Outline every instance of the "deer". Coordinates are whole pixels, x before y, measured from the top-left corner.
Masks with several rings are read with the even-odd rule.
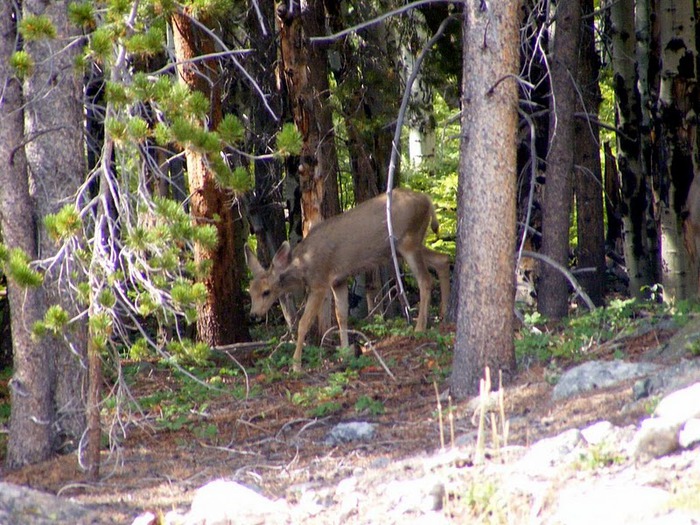
[[[253,277],[249,287],[251,299],[251,317],[262,318],[280,297],[286,294],[302,291],[306,291],[306,305],[298,324],[295,352],[293,356],[293,371],[300,372],[302,351],[306,336],[330,288],[333,294],[341,347],[349,347],[348,330],[348,277],[384,264],[391,260],[391,250],[387,224],[387,195],[383,194],[366,201],[351,209],[314,225],[306,236],[292,250],[287,240],[280,246],[266,270],[247,244],[245,248],[245,259]],[[426,330],[432,285],[431,269],[437,273],[441,292],[440,317],[445,317],[450,291],[450,259],[448,255],[430,249],[424,245],[428,225],[437,234],[439,224],[432,201],[426,194],[404,189],[393,189],[392,194],[391,217],[396,250],[409,266],[419,285],[419,310],[415,328],[417,332]]]

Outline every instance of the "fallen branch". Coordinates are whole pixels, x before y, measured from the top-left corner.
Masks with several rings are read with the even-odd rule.
[[[523,250],[522,255],[543,261],[561,272],[569,281],[573,287],[577,295],[580,296],[587,306],[591,311],[595,309],[595,305],[587,294],[580,285],[572,273],[566,268],[547,256],[539,253],[525,250]]]

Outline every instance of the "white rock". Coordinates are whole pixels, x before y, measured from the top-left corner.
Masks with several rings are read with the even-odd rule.
[[[441,480],[433,476],[427,476],[422,478],[412,480],[396,481],[390,483],[386,486],[385,495],[396,513],[419,512],[428,512],[442,509],[443,499],[445,495],[445,488]]]
[[[233,523],[243,523],[247,525],[280,524],[288,523],[288,510],[284,502],[275,502],[267,498],[251,489],[232,481],[216,480],[198,489],[193,500],[191,510],[186,517],[185,524],[190,525],[227,525]]]
[[[598,445],[607,441],[613,436],[614,425],[608,421],[600,421],[581,430],[581,433],[583,437],[589,445]]]
[[[533,444],[525,455],[518,463],[521,469],[523,469],[541,474],[544,469],[558,464],[570,459],[572,453],[580,449],[585,443],[582,435],[580,431],[576,429],[571,429],[553,437],[543,439]]]
[[[672,393],[663,398],[659,403],[654,412],[654,416],[665,418],[674,422],[683,423],[692,418],[700,418],[700,382],[693,385]]]
[[[149,511],[148,511],[136,517],[132,523],[132,525],[153,525],[157,523],[156,519],[156,515]]]
[[[636,485],[622,485],[606,482],[600,482],[591,486],[587,484],[573,484],[563,489],[558,498],[557,511],[553,519],[547,522],[565,525],[585,525],[598,524],[615,525],[638,524],[643,520],[658,513],[666,512],[671,495],[662,489]]]
[[[677,450],[679,446],[678,437],[680,427],[679,423],[663,418],[650,418],[642,421],[641,426],[630,445],[629,452],[630,456],[639,459],[657,458],[668,454]]]
[[[679,434],[679,443],[682,448],[690,448],[699,443],[700,443],[700,418],[695,418],[687,420]]]

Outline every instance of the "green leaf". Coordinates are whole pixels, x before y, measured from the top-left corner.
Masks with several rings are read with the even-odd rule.
[[[68,312],[63,309],[60,305],[52,305],[47,311],[43,320],[43,324],[46,329],[57,335],[65,331],[65,329],[70,319]]]
[[[296,155],[300,154],[303,142],[303,138],[301,134],[297,129],[293,123],[286,123],[277,135],[277,144],[278,154],[282,156]]]
[[[113,118],[109,118],[105,120],[105,128],[107,132],[111,137],[114,141],[119,143],[124,142],[127,137],[127,127],[125,123],[117,119]]]
[[[99,28],[90,35],[89,44],[90,53],[94,60],[98,62],[108,62],[111,55],[114,38],[112,31],[106,28]]]
[[[108,9],[112,17],[117,18],[121,18],[128,13],[131,7],[132,0],[107,0]]]
[[[15,51],[10,58],[10,64],[19,80],[29,77],[32,73],[35,66],[35,62],[32,56],[27,51]]]
[[[92,3],[88,2],[71,2],[68,6],[68,16],[70,21],[77,26],[80,27],[87,32],[94,30],[96,25],[94,10]]]
[[[30,258],[24,251],[19,248],[14,248],[10,250],[7,261],[5,265],[5,271],[8,277],[22,287],[37,287],[41,285],[43,281],[43,276],[37,271],[31,268],[29,264]]]
[[[240,119],[232,114],[225,115],[217,128],[219,135],[224,142],[231,144],[237,144],[243,140],[245,133],[245,129]]]
[[[209,100],[205,94],[199,91],[193,91],[189,93],[187,104],[187,109],[190,114],[195,116],[198,118],[203,119],[209,114],[210,104]]]
[[[143,338],[140,338],[132,344],[129,350],[129,358],[136,360],[142,360],[150,357],[152,353],[147,341]]]
[[[143,142],[148,138],[149,130],[148,124],[144,118],[138,117],[132,117],[127,123],[127,134],[134,140],[138,142]]]
[[[105,101],[114,104],[118,106],[123,106],[129,103],[130,100],[126,90],[123,84],[107,81],[105,84]]]
[[[116,298],[113,292],[106,288],[101,290],[97,298],[97,302],[104,308],[113,308],[116,303]]]
[[[151,56],[160,52],[163,47],[165,39],[163,34],[158,27],[151,27],[144,33],[136,33],[124,41],[124,46],[129,53],[142,56]]]
[[[153,133],[155,139],[157,144],[161,146],[165,146],[173,141],[173,135],[170,128],[166,124],[162,122],[158,122],[155,127]]]
[[[83,224],[78,211],[75,206],[71,204],[67,204],[56,214],[46,216],[44,219],[44,224],[50,237],[57,241],[79,235],[82,229]]]
[[[57,32],[55,27],[50,19],[47,15],[30,15],[24,17],[19,24],[19,32],[26,41],[34,41],[42,39],[52,39],[56,37]]]
[[[197,242],[206,250],[212,250],[216,247],[218,240],[218,235],[216,227],[213,225],[201,225],[196,228],[193,233],[194,239]]]
[[[214,19],[227,15],[233,9],[234,5],[233,0],[190,0],[186,3],[189,5],[192,16],[199,19],[205,19],[209,18]]]

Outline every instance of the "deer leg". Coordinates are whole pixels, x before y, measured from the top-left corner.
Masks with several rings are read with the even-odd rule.
[[[342,281],[341,283],[334,285],[332,289],[335,300],[335,306],[336,314],[340,335],[340,345],[342,348],[349,347],[348,330],[348,289],[346,281]]]
[[[419,312],[415,330],[420,332],[425,330],[427,327],[428,311],[430,302],[430,297],[432,281],[430,274],[427,269],[423,255],[423,250],[420,248],[411,252],[402,251],[401,254],[407,262],[418,282],[420,295]]]
[[[293,358],[293,370],[296,372],[301,372],[301,363],[302,351],[305,339],[313,321],[316,317],[324,299],[326,290],[322,289],[320,290],[311,290],[307,298],[305,309],[299,322],[296,346]]]
[[[436,272],[439,281],[441,298],[440,317],[444,320],[447,313],[448,304],[450,293],[450,260],[448,255],[424,247],[424,256],[427,266]]]

